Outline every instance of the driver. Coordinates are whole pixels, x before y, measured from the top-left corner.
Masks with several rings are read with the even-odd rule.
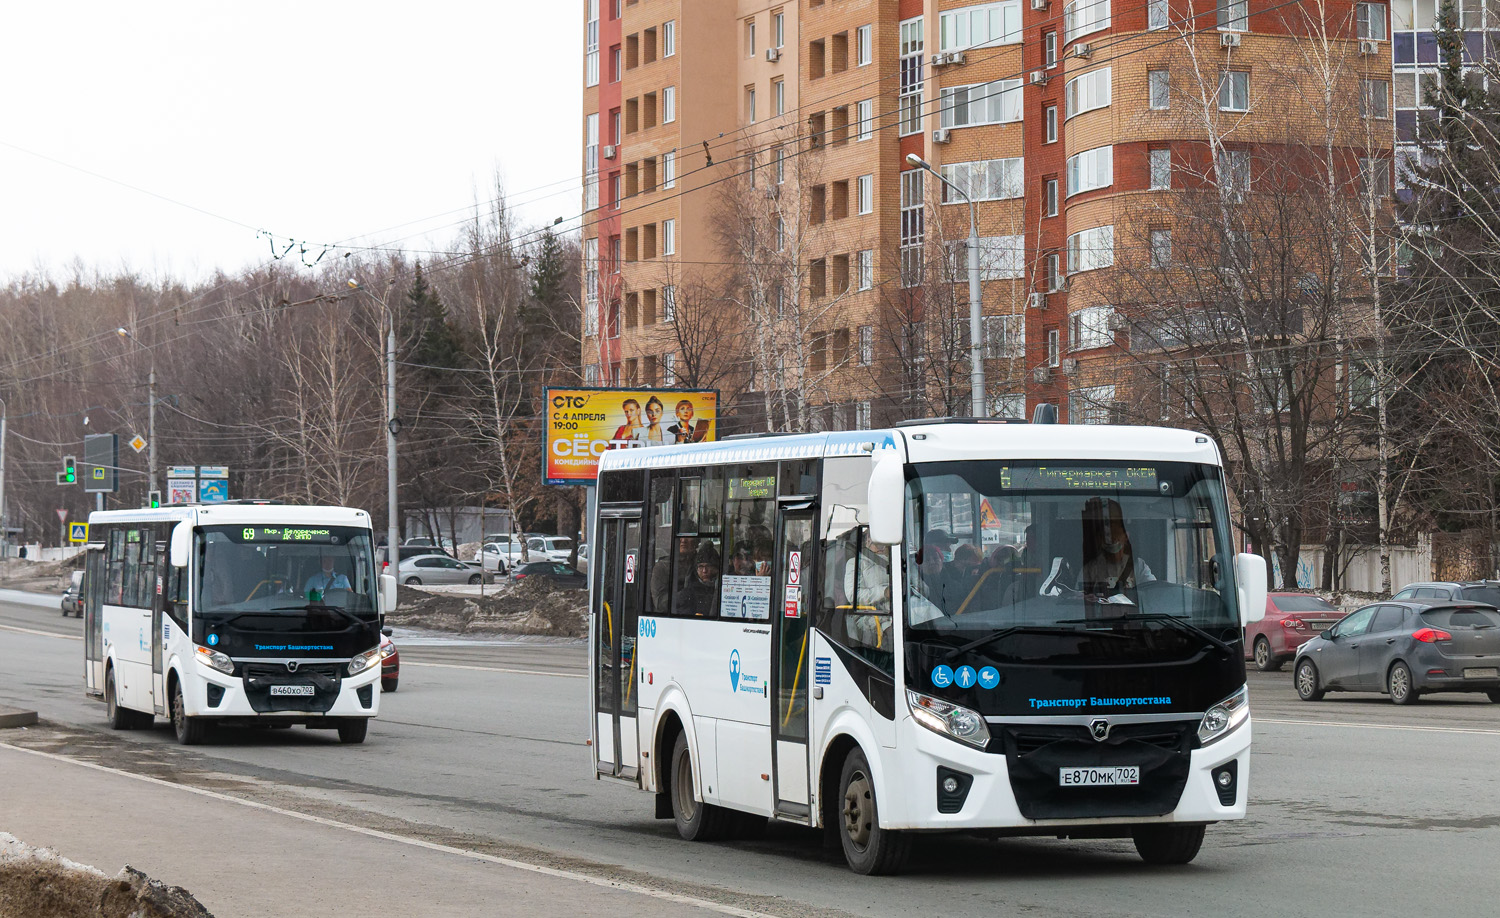
[[[1146,563],[1134,555],[1119,503],[1112,499],[1090,498],[1083,511],[1085,559],[1079,581],[1079,589],[1089,593],[1110,595],[1156,580]]]
[[[309,577],[303,591],[317,591],[326,593],[331,590],[350,590],[350,584],[348,578],[334,570],[334,558],[332,554],[325,552],[321,554],[321,569]]]

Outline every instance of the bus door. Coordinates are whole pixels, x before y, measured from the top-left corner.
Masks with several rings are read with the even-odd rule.
[[[89,693],[102,695],[104,690],[103,624],[102,605],[105,592],[106,578],[104,544],[91,542],[86,549],[84,577],[81,587],[81,598],[83,602],[86,689]]]
[[[641,552],[641,521],[637,512],[630,516],[601,516],[599,523],[599,550],[590,561],[599,567],[593,598],[596,714],[593,745],[598,773],[629,779],[637,778],[639,771],[638,703],[636,653],[642,590],[647,574]]]
[[[155,548],[155,577],[151,588],[153,592],[150,598],[153,634],[151,659],[152,677],[151,681],[153,706],[156,714],[167,714],[163,660],[165,638],[164,625],[167,597],[165,588],[166,574],[169,570],[167,550],[164,544],[159,543]]]
[[[809,792],[809,685],[814,678],[809,645],[809,624],[817,579],[815,574],[817,514],[813,501],[797,500],[779,506],[777,549],[773,573],[773,621],[775,654],[773,679],[776,686],[772,715],[773,771],[775,776],[775,810],[778,818],[807,822],[811,816],[811,800]]]

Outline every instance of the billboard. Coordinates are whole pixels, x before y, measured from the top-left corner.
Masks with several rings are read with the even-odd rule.
[[[598,457],[607,449],[661,447],[717,440],[718,392],[709,390],[596,388],[579,389],[549,389],[545,391],[547,410],[546,483],[566,485],[591,484],[597,480]]]

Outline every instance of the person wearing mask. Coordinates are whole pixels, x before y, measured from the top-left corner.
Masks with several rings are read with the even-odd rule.
[[[1154,575],[1144,561],[1135,556],[1124,522],[1120,504],[1112,499],[1092,498],[1086,503],[1083,516],[1085,559],[1079,581],[1079,589],[1086,593],[1107,597],[1155,580]]]
[[[932,608],[928,610],[920,610],[914,601],[912,610],[913,622],[917,622],[919,613],[931,618],[941,615],[951,615],[963,598],[958,585],[954,583],[953,571],[948,564],[947,553],[953,544],[951,537],[941,529],[931,529],[926,532],[923,541],[916,554],[918,591]]]
[[[712,616],[717,613],[719,594],[719,574],[721,558],[718,551],[711,545],[700,546],[696,555],[693,574],[678,592],[674,601],[674,613],[702,617]]]
[[[322,593],[337,589],[346,590],[350,589],[349,580],[342,574],[334,570],[334,555],[324,552],[321,557],[321,568],[307,579],[304,589],[304,593],[314,591]]]

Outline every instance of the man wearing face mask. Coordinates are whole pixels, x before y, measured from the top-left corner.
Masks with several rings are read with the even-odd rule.
[[[1087,502],[1083,513],[1086,556],[1078,587],[1085,592],[1107,596],[1131,589],[1156,579],[1144,561],[1136,557],[1123,521],[1123,513],[1118,502],[1111,499],[1092,498]]]

